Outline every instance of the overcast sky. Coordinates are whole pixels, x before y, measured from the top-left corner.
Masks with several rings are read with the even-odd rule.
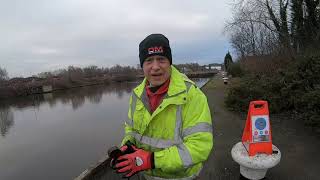
[[[136,66],[139,62],[138,53],[138,45],[143,38],[152,33],[162,33],[169,38],[173,54],[173,64],[196,62],[203,64],[216,62],[221,64],[226,53],[230,48],[227,37],[223,33],[224,22],[231,17],[230,0],[107,0],[0,0],[0,66],[8,71],[10,77],[21,76],[31,76],[40,72],[57,70],[71,65],[83,67],[89,65],[108,67],[116,64]]]

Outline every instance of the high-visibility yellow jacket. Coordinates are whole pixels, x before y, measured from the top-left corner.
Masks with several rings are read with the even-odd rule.
[[[129,140],[134,143],[137,147],[145,150],[154,152],[154,157],[155,169],[149,170],[144,172],[146,177],[161,177],[155,179],[192,179],[198,175],[203,165],[202,164],[208,157],[213,145],[212,124],[210,112],[206,97],[200,89],[189,79],[175,68],[171,65],[171,74],[169,87],[168,91],[163,100],[154,112],[150,114],[150,107],[145,87],[146,79],[138,86],[134,89],[130,99],[130,105],[128,115],[128,119],[125,124],[125,137],[123,138],[122,145]]]

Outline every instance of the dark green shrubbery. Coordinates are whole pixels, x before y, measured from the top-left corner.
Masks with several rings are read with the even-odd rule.
[[[238,111],[247,111],[248,106],[250,101],[260,99],[269,101],[269,108],[271,113],[289,112],[288,111],[294,112],[309,125],[320,127],[320,56],[310,56],[308,57],[300,57],[291,61],[290,63],[284,64],[281,68],[275,69],[271,73],[255,72],[246,72],[241,79],[238,79],[238,82],[233,83],[228,92],[225,102],[228,108]]]
[[[236,62],[231,64],[230,63],[228,70],[228,74],[232,75],[232,77],[239,77],[243,76],[244,73],[241,67],[240,62]]]

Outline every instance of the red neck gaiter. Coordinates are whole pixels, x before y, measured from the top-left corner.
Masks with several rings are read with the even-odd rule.
[[[149,103],[151,108],[151,112],[153,113],[162,101],[164,97],[164,96],[167,92],[169,87],[170,81],[170,79],[168,79],[157,91],[153,93],[148,86],[149,82],[146,83],[146,89],[147,95],[149,99]]]

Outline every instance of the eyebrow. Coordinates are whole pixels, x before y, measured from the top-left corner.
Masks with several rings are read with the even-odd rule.
[[[144,61],[157,60],[162,60],[166,58],[162,56],[157,56],[159,57],[149,57]]]

